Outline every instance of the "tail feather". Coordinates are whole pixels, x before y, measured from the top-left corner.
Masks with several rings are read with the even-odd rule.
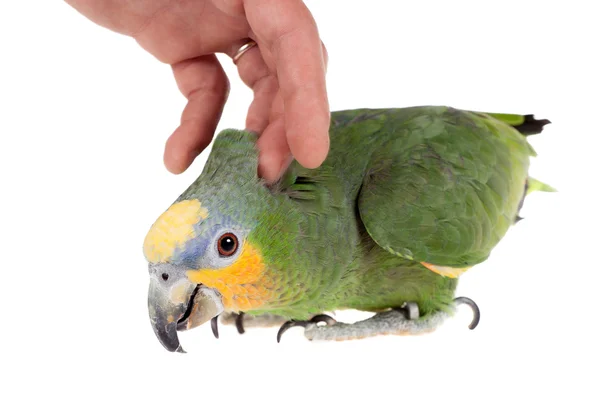
[[[557,192],[557,190],[551,186],[536,179],[529,176],[525,184],[525,190],[522,198],[518,207],[517,214],[514,222],[515,224],[524,219],[519,214],[524,203],[526,197],[533,192],[537,191],[546,192]]]
[[[532,114],[525,115],[511,114],[488,113],[488,115],[511,126],[521,133],[524,136],[528,136],[541,133],[543,130],[544,126],[551,123],[548,119],[536,120]],[[526,196],[535,191],[554,192],[557,190],[549,185],[530,177],[526,181],[523,196],[518,207],[514,222],[517,223],[523,219],[519,214],[524,203]],[[535,151],[530,146],[531,155],[535,157]]]
[[[487,114],[507,124],[512,126],[521,133],[526,136],[542,133],[544,126],[551,123],[549,120],[545,119],[539,120],[534,118],[532,114],[525,115],[492,113]]]
[[[521,125],[514,126],[517,130],[525,136],[527,136],[541,133],[544,126],[551,123],[549,120],[545,119],[539,120],[535,119],[533,115],[524,115],[524,121]]]
[[[533,192],[535,191],[548,192],[557,192],[557,190],[551,186],[536,179],[531,177],[529,177],[527,181],[526,188],[526,195],[528,195]]]

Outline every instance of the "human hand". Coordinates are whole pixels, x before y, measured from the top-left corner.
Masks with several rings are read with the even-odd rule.
[[[327,56],[312,15],[301,0],[65,0],[72,6],[94,22],[109,29],[132,37],[145,49],[161,61],[171,65],[178,87],[188,102],[182,114],[180,125],[166,142],[164,163],[172,173],[180,173],[186,170],[195,158],[211,141],[226,101],[229,89],[228,79],[214,53],[225,53],[232,57],[249,38],[259,43],[238,59],[237,66],[240,77],[253,91],[254,97],[247,114],[246,129],[259,133],[259,174],[268,181],[275,181],[291,161],[291,154],[302,165],[308,168],[318,167],[326,157],[329,147],[328,131],[330,118],[325,79]]]

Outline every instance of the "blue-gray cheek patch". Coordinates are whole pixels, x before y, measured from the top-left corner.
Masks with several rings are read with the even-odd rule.
[[[184,248],[177,248],[173,256],[173,263],[178,264],[182,264],[194,269],[198,269],[199,265],[198,261],[203,255],[205,253],[210,241],[212,240],[212,237],[198,236],[186,242]]]
[[[209,219],[202,220],[194,226],[196,237],[187,241],[183,247],[178,247],[173,254],[172,261],[175,264],[184,265],[189,268],[198,269],[201,267],[200,259],[204,256],[209,246],[216,240],[215,236],[223,227],[231,226],[233,222],[231,218],[225,217],[215,212]]]

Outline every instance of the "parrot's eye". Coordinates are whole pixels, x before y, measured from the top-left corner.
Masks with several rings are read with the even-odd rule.
[[[221,256],[228,257],[234,254],[238,247],[238,239],[234,234],[230,233],[224,233],[218,240],[218,251]]]

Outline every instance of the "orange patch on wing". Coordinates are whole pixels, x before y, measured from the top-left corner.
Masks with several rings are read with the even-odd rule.
[[[256,309],[269,301],[273,295],[272,283],[265,275],[265,265],[258,250],[251,246],[247,241],[242,244],[242,252],[236,261],[228,267],[221,269],[204,269],[186,271],[190,281],[216,289],[220,292],[225,310],[237,312]]]
[[[421,264],[433,272],[445,277],[452,278],[457,278],[463,273],[470,269],[471,267],[458,268],[452,267],[437,266],[426,262],[421,262]]]

